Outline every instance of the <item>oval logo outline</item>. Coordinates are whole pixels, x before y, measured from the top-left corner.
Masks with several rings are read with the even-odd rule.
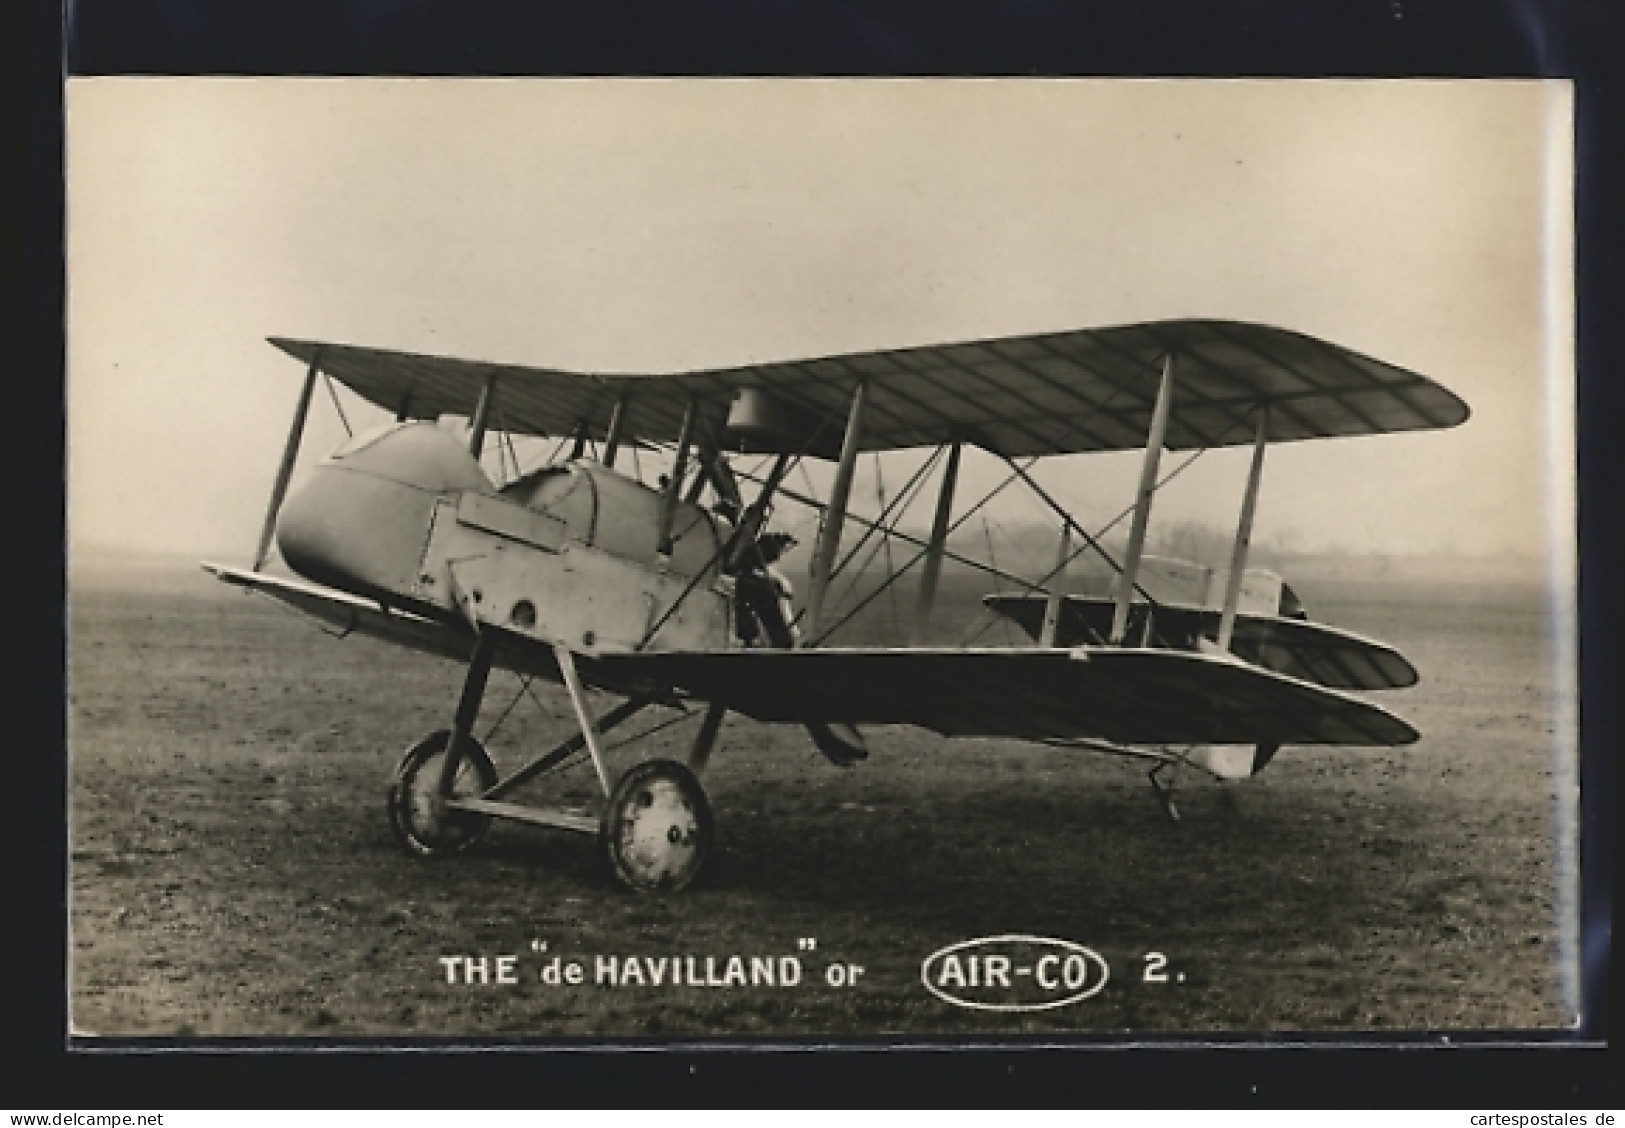
[[[1110,979],[1109,964],[1100,954],[1084,945],[1069,940],[1025,934],[1001,934],[956,942],[934,951],[921,962],[921,981],[929,992],[945,1002],[960,1008],[1004,1012],[1031,1012],[1055,1009],[1082,1001],[1100,992]],[[1061,998],[1037,1003],[988,1003],[958,998],[933,984],[929,974],[932,964],[940,958],[965,949],[1000,943],[1025,943],[1043,947],[1057,948],[1083,955],[1099,969],[1099,981],[1090,986],[1085,982],[1085,988]]]

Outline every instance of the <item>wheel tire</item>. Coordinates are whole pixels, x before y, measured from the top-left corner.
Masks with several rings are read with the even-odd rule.
[[[710,850],[714,834],[714,821],[709,801],[696,774],[677,761],[657,759],[638,764],[623,776],[608,799],[600,825],[600,843],[614,877],[636,892],[678,891],[694,880]]]
[[[397,839],[408,851],[421,856],[436,856],[464,852],[479,842],[489,829],[490,817],[466,812],[435,812],[434,800],[450,735],[449,730],[437,730],[409,749],[399,763],[388,790],[387,809],[391,828]],[[481,794],[497,783],[497,769],[483,746],[471,736],[466,742],[453,789],[454,796],[465,797]]]

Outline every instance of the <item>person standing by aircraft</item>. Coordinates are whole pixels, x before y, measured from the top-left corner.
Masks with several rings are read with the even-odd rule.
[[[741,572],[736,579],[737,610],[736,619],[738,635],[746,646],[764,645],[782,649],[794,649],[801,639],[795,623],[792,583],[776,563],[796,539],[785,533],[767,533],[756,539],[752,553],[755,566]],[[766,637],[765,643],[758,641],[764,633]]]
[[[793,583],[777,565],[783,555],[798,542],[791,534],[773,531],[758,537],[755,548],[762,565],[762,571],[751,579],[761,586],[751,589],[757,600],[752,609],[773,646],[790,650],[801,645],[801,634],[796,622]],[[838,722],[815,722],[805,726],[817,747],[832,763],[848,768],[868,757],[865,740],[853,725]]]
[[[788,637],[788,647],[799,645],[800,635],[793,603],[794,587],[787,575],[776,564],[787,550],[795,546],[797,540],[788,533],[776,532],[766,534],[758,539],[757,548],[762,561],[764,574],[772,588],[778,614],[778,619]],[[775,632],[770,628],[770,636]]]

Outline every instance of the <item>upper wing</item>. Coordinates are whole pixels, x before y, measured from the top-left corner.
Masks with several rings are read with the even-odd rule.
[[[1285,675],[1337,689],[1372,690],[1409,687],[1419,680],[1414,666],[1393,647],[1342,629],[1309,621],[1275,616],[1237,614],[1234,625],[1231,650],[1241,659]],[[1109,632],[1116,604],[1110,599],[1067,595],[1056,631],[1056,645],[1067,646],[1104,638]],[[1153,631],[1172,646],[1195,647],[1198,636],[1215,637],[1222,613],[1218,610],[1160,603],[1153,612]],[[986,606],[1019,624],[1032,638],[1039,638],[1047,600],[1044,596],[984,596]],[[1127,637],[1138,638],[1148,608],[1144,602],[1133,605]]]
[[[819,427],[808,453],[831,455],[838,447],[851,390],[861,379],[870,385],[861,447],[879,451],[967,440],[1010,456],[1136,449],[1144,446],[1165,353],[1176,354],[1177,382],[1166,444],[1173,449],[1248,444],[1255,437],[1248,413],[1261,401],[1271,402],[1271,442],[1456,426],[1468,417],[1467,405],[1426,377],[1303,334],[1263,325],[1220,320],[1176,320],[943,345],[900,349],[660,376],[587,374],[453,359],[272,337],[276,347],[331,374],[373,404],[417,419],[470,412],[489,376],[499,378],[495,427],[520,433],[604,437],[617,400],[626,395],[626,433],[654,441],[675,441],[689,400],[699,407],[701,433],[722,438],[729,407],[740,390],[760,387]]]
[[[674,687],[764,721],[911,724],[953,736],[1000,736],[1033,739],[1098,738],[1125,744],[1317,744],[1391,746],[1415,742],[1417,731],[1392,713],[1357,698],[1224,657],[1166,650],[1091,647],[1068,650],[880,650],[824,649],[646,653],[600,656],[589,664],[599,678],[621,686]]]

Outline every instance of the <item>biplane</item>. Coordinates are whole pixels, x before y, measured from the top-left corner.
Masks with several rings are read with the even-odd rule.
[[[1415,683],[1412,666],[1385,644],[1310,621],[1289,585],[1247,562],[1268,444],[1455,427],[1469,416],[1463,401],[1426,377],[1295,331],[1228,320],[1175,320],[653,376],[586,374],[280,338],[270,342],[306,368],[252,568],[204,564],[224,582],[266,594],[338,627],[465,663],[466,674],[448,723],[406,751],[387,789],[388,820],[403,846],[421,856],[467,851],[498,818],[597,835],[614,875],[635,890],[682,888],[699,872],[714,835],[714,816],[701,781],[726,714],[803,727],[829,760],[848,766],[869,755],[862,727],[908,725],[950,737],[1002,737],[1149,759],[1152,786],[1178,818],[1160,772],[1191,763],[1225,779],[1256,774],[1283,745],[1401,746],[1419,738],[1408,722],[1356,693]],[[1021,625],[1031,642],[1020,646],[848,645],[835,643],[830,584],[857,552],[840,552],[849,526],[900,538],[917,551],[887,582],[916,567],[915,627],[930,623],[952,532],[1010,483],[1021,482],[1056,515],[1061,545],[1053,571],[986,600],[987,612]],[[1217,571],[1144,553],[1162,453],[1245,445],[1253,450],[1228,570]],[[492,669],[563,684],[577,732],[502,776],[474,731]],[[1126,548],[1110,551],[1032,476],[1039,459],[1143,448]],[[929,534],[903,533],[895,505],[868,520],[849,505],[859,453],[928,448],[917,476],[937,474]],[[317,381],[338,382],[394,420],[349,438],[288,490]],[[608,760],[605,735],[650,708],[699,718],[686,760],[651,758],[617,774]],[[786,497],[818,506],[802,609],[793,611],[773,573],[768,521]],[[514,801],[520,786],[589,760],[604,798],[599,815]],[[1003,484],[969,507],[955,505],[965,450],[1002,462]],[[1066,564],[1088,551],[1108,562],[1116,580],[1109,596],[1083,597],[1065,591]],[[786,477],[804,459],[834,464],[824,500],[791,490]],[[669,470],[652,486],[616,464],[641,449],[670,455]],[[522,472],[512,436],[552,437],[559,457]],[[495,435],[514,470],[499,485],[481,461]],[[266,571],[274,541],[295,579]]]

